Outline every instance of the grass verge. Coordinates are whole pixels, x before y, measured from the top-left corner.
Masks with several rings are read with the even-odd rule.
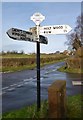
[[[41,108],[39,112],[38,113],[36,108],[37,108],[36,104],[33,105],[28,107],[23,108],[19,110],[17,110],[7,113],[3,114],[3,117],[1,118],[32,118],[36,119],[41,118],[46,118],[47,114],[48,102],[47,101],[43,101],[41,105]]]
[[[48,116],[48,101],[43,101],[41,105],[41,109],[38,113],[36,110],[36,104],[33,105],[28,107],[23,108],[19,110],[15,110],[11,112],[7,113],[4,113],[2,118],[32,118],[36,119],[43,118],[47,118]],[[79,95],[74,95],[76,96],[68,96],[67,99],[67,116],[66,114],[67,118],[71,119],[72,118],[82,118],[82,113],[81,108],[82,102],[81,101],[81,97],[83,97],[83,96]]]
[[[71,68],[65,68],[65,66],[63,66],[61,67],[57,70],[61,72],[74,73],[83,73],[83,70],[79,69]]]
[[[82,105],[82,101],[83,95],[74,95],[76,96],[71,96],[70,98],[70,95],[67,99],[67,118],[82,118],[83,117],[82,114],[83,116]]]
[[[32,64],[30,65],[17,66],[7,67],[2,67],[2,72],[12,72],[24,70],[29,69],[34,69],[36,66],[36,64]]]

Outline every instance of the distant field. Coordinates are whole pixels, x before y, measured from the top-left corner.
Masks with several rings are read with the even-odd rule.
[[[25,54],[5,54],[1,56],[0,54],[0,57],[5,58],[36,58],[36,54],[29,54],[31,55]],[[56,57],[62,57],[60,56],[68,57],[66,55],[60,54],[41,54],[40,57],[43,58]]]
[[[27,55],[29,54],[4,54],[3,56],[2,54],[2,58],[30,58],[35,57],[35,54]],[[1,57],[1,54],[0,56]]]
[[[28,69],[34,69],[32,68],[36,67],[36,54],[27,55],[25,54],[20,55],[22,54],[5,54],[7,55],[2,55],[2,70],[3,72],[8,71],[14,71]],[[41,54],[41,61],[40,59],[41,66],[48,64],[54,63],[60,61],[61,61],[67,57],[66,55],[60,54]]]

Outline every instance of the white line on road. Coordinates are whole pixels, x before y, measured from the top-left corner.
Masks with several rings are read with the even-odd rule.
[[[24,84],[20,84],[16,86],[18,87],[16,88],[23,87]]]
[[[13,85],[9,85],[12,87],[18,85],[16,84],[11,84]]]
[[[83,81],[72,81],[72,84],[75,85],[83,85]]]
[[[10,87],[5,87],[3,88],[1,89],[3,90],[8,89]]]
[[[46,71],[45,74],[49,74],[50,73]]]
[[[14,88],[11,88],[7,89],[7,91],[12,91],[16,89]]]
[[[39,79],[43,80],[45,78],[42,77]]]
[[[51,70],[54,71],[56,71],[56,69]]]
[[[34,78],[28,78],[30,79],[25,79],[22,81],[27,82],[28,82],[32,79]]]
[[[24,85],[28,84],[30,82],[24,82]]]

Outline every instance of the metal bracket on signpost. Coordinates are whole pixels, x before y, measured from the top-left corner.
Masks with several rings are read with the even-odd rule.
[[[39,25],[36,26],[37,34],[37,40],[39,43]]]

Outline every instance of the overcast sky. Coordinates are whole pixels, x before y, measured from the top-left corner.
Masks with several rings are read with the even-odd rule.
[[[30,2],[12,2],[14,3],[8,2],[3,2],[2,5],[2,40],[3,44],[2,49],[5,51],[11,50],[9,51],[15,50],[19,51],[23,50],[24,52],[29,53],[36,52],[36,43],[22,41],[16,41],[9,38],[6,33],[8,29],[13,28],[11,27],[19,28],[24,30],[28,30],[30,27],[34,27],[36,25],[30,19],[30,18],[35,12],[39,12],[43,15],[45,16],[45,20],[41,23],[41,26],[50,25],[68,24],[69,25],[74,29],[74,28],[76,24],[76,20],[77,16],[79,16],[81,12],[81,3],[79,2],[58,2],[60,3],[56,2]],[[49,35],[48,38],[48,45],[45,45],[41,44],[41,53],[51,53],[57,51],[63,51],[69,47],[63,44],[67,41],[66,36],[67,35]]]

